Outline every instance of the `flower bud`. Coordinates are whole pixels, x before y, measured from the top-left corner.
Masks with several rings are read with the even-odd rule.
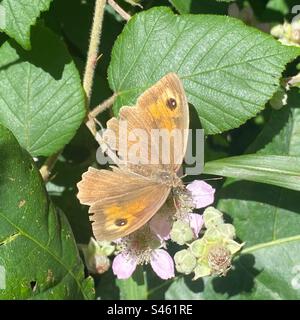
[[[211,206],[204,210],[203,217],[205,226],[207,229],[211,227],[212,226],[216,226],[224,223],[223,216],[222,212]]]
[[[284,36],[284,29],[283,25],[279,24],[279,25],[274,26],[271,30],[270,32],[272,36],[277,37],[275,38],[280,38]]]
[[[101,274],[105,272],[109,269],[110,265],[110,261],[108,257],[103,255],[98,255],[95,255],[94,259],[91,259],[87,264],[88,271],[94,274]]]
[[[295,21],[291,23],[291,40],[296,43],[300,43],[300,21],[298,20],[299,21]]]
[[[205,254],[206,244],[205,242],[202,237],[202,239],[200,239],[193,241],[189,247],[190,252],[197,258],[203,257],[202,256]]]
[[[235,227],[231,224],[226,223],[219,226],[218,225],[218,229],[221,235],[226,238],[231,239],[235,238],[236,234],[235,231]]]
[[[185,274],[189,274],[193,271],[196,266],[196,258],[186,249],[179,251],[175,254],[174,258],[175,264],[177,271],[182,273]]]
[[[288,85],[294,87],[300,87],[300,73],[298,73],[298,74],[290,78],[288,82]]]
[[[180,245],[182,245],[192,240],[194,235],[193,231],[187,222],[179,220],[173,223],[172,229],[170,235],[172,240]]]
[[[206,240],[211,241],[226,239],[233,239],[235,236],[235,229],[233,225],[231,224],[219,224],[221,225],[213,226],[211,227],[206,230],[204,237]]]
[[[228,240],[228,242],[226,244],[227,249],[229,250],[232,255],[239,251],[244,245],[244,243],[240,243],[242,244],[235,242],[237,241],[232,240]]]
[[[109,256],[114,252],[115,248],[115,246],[110,243],[112,242],[106,241],[95,241],[94,238],[91,238],[91,242],[92,240],[95,244],[96,250],[100,250],[105,256]],[[97,245],[98,243],[98,247]]]
[[[197,280],[199,278],[211,275],[211,270],[209,266],[203,265],[197,265],[194,270],[195,275],[193,279],[193,280]]]
[[[79,245],[79,247],[83,253],[86,266],[89,272],[95,274],[99,273],[99,274],[103,273],[109,269],[110,265],[110,261],[108,256],[112,254],[115,249],[116,248],[107,241],[98,242],[92,237],[88,245]]]
[[[285,22],[283,25],[278,25],[274,27],[271,29],[271,33],[274,37],[278,38],[281,43],[285,45],[292,46],[299,46],[300,40],[300,24],[299,20],[294,22],[290,23]]]

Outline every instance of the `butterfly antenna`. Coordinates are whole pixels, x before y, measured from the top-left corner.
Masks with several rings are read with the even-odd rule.
[[[203,179],[203,181],[217,180],[221,180],[225,178],[223,177],[214,177],[216,178],[211,178]]]
[[[178,178],[182,179],[186,177],[188,175],[186,174],[183,175]]]
[[[116,165],[120,166],[120,160],[116,153],[117,152],[114,152],[106,142],[103,137],[103,133],[105,129],[99,121],[95,118],[94,117],[94,121],[100,126],[101,130],[97,131],[97,132],[95,136],[96,141],[98,142],[103,153],[106,153],[112,160]]]

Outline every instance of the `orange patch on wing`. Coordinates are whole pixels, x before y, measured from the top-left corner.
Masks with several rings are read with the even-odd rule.
[[[157,104],[151,105],[149,109],[152,116],[159,124],[160,125],[160,129],[164,128],[170,131],[178,127],[176,119],[179,117],[179,113],[178,115],[175,111],[168,110],[161,102],[161,104]],[[163,114],[167,114],[167,116],[163,116]]]
[[[146,204],[144,202],[140,201],[133,201],[127,203],[123,206],[117,206],[119,205],[109,207],[105,210],[107,215],[113,218],[114,216],[117,220],[119,218],[125,218],[143,210],[146,208]]]

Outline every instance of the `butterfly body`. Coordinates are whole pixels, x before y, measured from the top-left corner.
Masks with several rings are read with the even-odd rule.
[[[109,170],[98,170],[91,167],[83,174],[82,179],[78,184],[79,192],[77,196],[81,203],[90,206],[89,211],[93,220],[92,226],[95,237],[99,240],[114,240],[125,236],[133,232],[145,224],[162,206],[172,192],[183,188],[183,184],[177,173],[182,163],[187,143],[187,131],[189,124],[188,104],[181,81],[175,73],[169,73],[147,90],[138,98],[135,106],[129,107],[125,106],[120,109],[119,119],[113,118],[107,122],[108,131],[103,134],[104,140],[110,148],[118,154],[118,158],[123,160]],[[169,138],[169,142],[158,140],[154,143],[149,139],[140,144],[140,161],[136,163],[127,158],[128,150],[135,146],[135,142],[126,138],[125,144],[122,140],[124,135],[120,128],[124,121],[126,125],[126,136],[138,128],[144,131],[149,138],[153,131],[158,130],[163,133]],[[175,139],[172,134],[175,129],[183,135],[174,146]],[[169,151],[169,162],[164,160],[165,150]],[[154,154],[156,162],[152,162]]]
[[[167,171],[159,171],[159,170],[149,178],[154,182],[168,186],[170,188],[174,188],[178,187],[182,185],[182,180],[178,177],[176,173],[172,173]]]

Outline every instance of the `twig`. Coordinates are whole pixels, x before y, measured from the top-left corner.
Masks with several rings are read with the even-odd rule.
[[[125,20],[127,21],[130,20],[131,16],[125,11],[113,0],[108,0],[108,4]]]
[[[98,115],[113,105],[114,102],[117,95],[115,94],[112,95],[112,96],[104,101],[99,105],[92,110],[88,115],[88,120],[87,118],[86,124],[88,128],[94,136],[95,136],[97,132],[95,122],[94,120],[97,116]]]
[[[137,6],[141,8],[142,10],[143,8],[143,7],[140,3],[136,2],[133,0],[125,0],[125,1],[133,6]]]
[[[40,169],[40,172],[42,177],[45,182],[48,182],[51,172],[55,165],[60,154],[61,154],[62,150],[57,153],[53,154],[52,156],[48,157],[44,164]]]
[[[85,91],[87,99],[87,106],[89,106],[91,96],[94,77],[95,70],[97,63],[98,57],[98,53],[102,29],[102,25],[106,0],[96,0],[94,15],[93,22],[90,39],[88,54],[86,66],[84,75],[83,80],[83,87]]]

